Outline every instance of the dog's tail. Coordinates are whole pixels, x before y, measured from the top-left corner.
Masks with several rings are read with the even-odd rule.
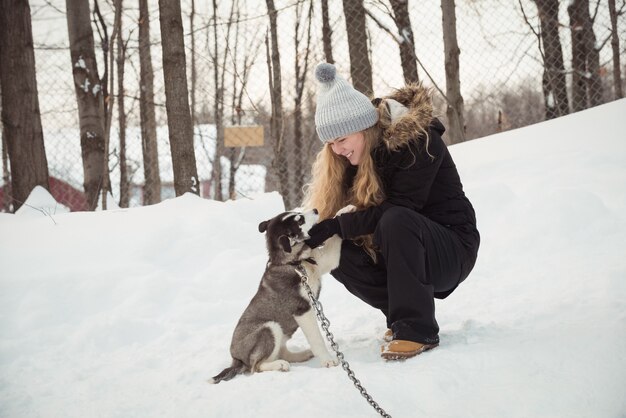
[[[233,359],[231,366],[226,368],[221,372],[207,381],[211,384],[216,384],[222,381],[227,381],[231,379],[240,374],[242,374],[248,371],[248,367],[241,361],[237,359]]]

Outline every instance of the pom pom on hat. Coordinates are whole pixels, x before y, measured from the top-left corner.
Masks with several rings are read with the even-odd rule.
[[[315,118],[316,130],[321,141],[325,143],[346,135],[366,129],[376,124],[378,120],[378,114],[374,106],[366,96],[352,87],[342,76],[338,74],[334,65],[327,63],[319,63],[315,70],[315,76],[319,83]]]
[[[315,73],[316,77],[319,82],[330,82],[335,80],[336,73],[336,69],[334,65],[327,63],[320,63],[316,68]]]

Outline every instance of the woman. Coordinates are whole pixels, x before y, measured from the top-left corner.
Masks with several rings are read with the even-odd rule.
[[[307,186],[304,203],[305,208],[317,208],[323,220],[311,229],[307,243],[314,248],[336,233],[343,238],[340,266],[330,273],[352,293],[370,305],[381,310],[387,321],[386,343],[382,348],[382,358],[399,359],[412,357],[439,344],[434,298],[445,298],[468,276],[475,263],[480,240],[473,207],[466,197],[455,165],[441,137],[445,128],[433,115],[430,93],[420,85],[411,85],[396,91],[388,97],[371,101],[338,75],[333,64],[322,63],[315,69],[319,85],[315,119],[317,132],[324,145],[312,167],[312,181]],[[336,212],[347,205],[356,205],[356,211],[333,217]]]

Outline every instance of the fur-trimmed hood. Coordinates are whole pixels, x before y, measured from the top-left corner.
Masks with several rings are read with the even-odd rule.
[[[380,118],[378,123],[382,131],[382,138],[388,149],[395,150],[404,145],[428,134],[428,129],[434,119],[431,89],[426,88],[420,83],[415,83],[396,90],[391,94],[381,99],[376,99],[374,103],[378,108]],[[439,122],[437,127],[443,132],[443,126]]]

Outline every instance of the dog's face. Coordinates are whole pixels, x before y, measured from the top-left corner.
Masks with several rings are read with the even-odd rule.
[[[317,209],[307,212],[297,212],[293,211],[281,213],[273,218],[259,223],[259,231],[266,234],[266,238],[270,259],[298,258],[306,246],[302,243],[309,238],[308,232],[313,225],[317,223],[318,217]],[[284,257],[279,257],[279,253],[286,253]]]

